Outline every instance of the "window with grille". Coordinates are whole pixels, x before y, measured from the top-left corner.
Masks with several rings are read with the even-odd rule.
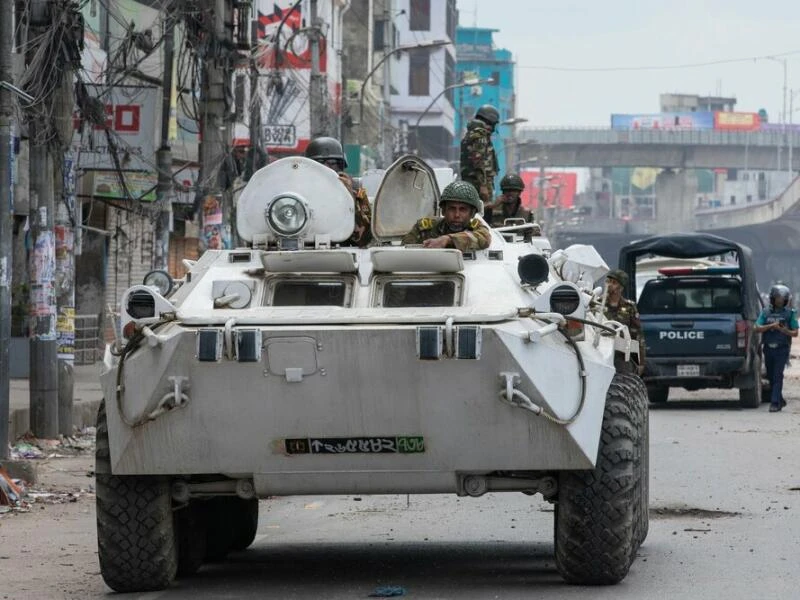
[[[430,52],[425,49],[418,49],[409,52],[409,95],[414,96],[426,96],[430,95]]]
[[[430,17],[431,11],[430,4],[430,0],[410,0],[410,13],[409,17],[410,29],[412,31],[430,31]]]

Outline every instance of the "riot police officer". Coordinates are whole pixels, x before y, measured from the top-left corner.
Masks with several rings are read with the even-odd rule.
[[[778,284],[771,287],[769,295],[769,305],[762,310],[755,324],[754,331],[761,333],[761,341],[763,345],[763,355],[769,382],[771,387],[770,412],[779,412],[786,403],[782,395],[784,371],[789,355],[791,339],[798,336],[798,323],[795,310],[789,307],[790,291],[785,285]]]
[[[491,240],[490,230],[481,220],[475,217],[476,213],[482,210],[482,202],[475,188],[469,183],[462,181],[455,181],[446,186],[442,192],[439,205],[443,215],[438,218],[425,217],[417,221],[413,228],[403,237],[402,244],[421,244],[426,247],[435,248],[456,248],[463,251],[488,248]]]
[[[304,155],[336,171],[340,180],[350,192],[353,197],[355,206],[355,225],[353,234],[344,245],[363,247],[367,246],[372,239],[371,224],[371,209],[366,191],[351,176],[344,172],[347,167],[347,161],[341,144],[337,139],[330,137],[319,137],[310,141]]]
[[[502,193],[492,202],[484,204],[484,220],[493,227],[502,227],[506,219],[522,219],[526,222],[533,222],[531,211],[522,206],[521,195],[525,188],[525,184],[519,175],[510,172],[501,179],[500,186]]]

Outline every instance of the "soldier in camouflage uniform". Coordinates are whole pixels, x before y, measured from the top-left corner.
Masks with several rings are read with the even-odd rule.
[[[410,232],[405,235],[402,244],[421,244],[425,247],[434,248],[455,248],[462,251],[484,249],[489,246],[491,239],[490,229],[474,215],[482,209],[482,202],[475,188],[467,182],[455,181],[445,187],[441,195],[440,206],[444,216],[437,218],[422,218],[414,226]]]
[[[461,180],[471,183],[478,191],[480,197],[483,202],[491,202],[494,186],[494,179],[498,170],[497,160],[491,137],[499,120],[499,113],[496,108],[488,104],[480,107],[473,120],[468,123],[466,132],[461,141],[460,170]]]
[[[341,143],[333,137],[319,137],[312,140],[306,148],[305,156],[325,165],[337,172],[340,180],[350,192],[354,199],[355,211],[355,225],[353,235],[341,245],[348,246],[366,247],[372,239],[371,224],[371,209],[366,191],[351,176],[343,171],[348,167]]]
[[[642,334],[638,310],[634,302],[621,295],[628,283],[628,276],[622,269],[616,269],[609,272],[606,276],[607,295],[605,309],[605,317],[610,320],[617,321],[627,326],[632,339],[639,341],[639,361],[638,368],[631,362],[625,362],[623,352],[615,352],[615,367],[618,372],[638,372],[640,375],[643,371],[645,358],[645,340]]]
[[[520,196],[525,187],[524,183],[519,175],[511,173],[504,176],[501,181],[500,185],[502,192],[493,202],[484,204],[484,219],[493,227],[502,227],[506,219],[522,219],[526,222],[533,222],[532,213],[522,206]]]

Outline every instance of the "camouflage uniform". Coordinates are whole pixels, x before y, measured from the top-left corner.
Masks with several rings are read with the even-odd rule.
[[[444,217],[434,218],[427,217],[419,220],[409,232],[402,239],[402,244],[420,244],[424,241],[445,235],[449,235],[453,247],[462,251],[485,249],[490,245],[491,237],[490,230],[480,220],[473,218],[464,231],[453,233],[447,232],[447,225]]]
[[[352,178],[344,172],[338,174],[340,179],[349,190],[354,199],[355,209],[355,224],[354,231],[350,238],[341,244],[343,246],[350,246],[365,247],[372,241],[371,222],[371,208],[366,190],[361,186],[355,192]]]
[[[486,202],[490,201],[494,186],[494,179],[498,170],[498,164],[494,148],[491,140],[492,130],[491,126],[479,119],[472,119],[467,126],[467,131],[461,141],[460,170],[461,180],[469,182],[478,190],[482,200]],[[482,187],[485,191],[481,192]]]
[[[632,301],[623,297],[619,299],[619,304],[615,305],[606,304],[605,309],[605,315],[607,319],[617,321],[628,327],[632,339],[639,341],[639,364],[643,366],[645,359],[645,349],[644,339],[641,333],[641,327],[638,310],[636,304]],[[624,361],[624,353],[620,352],[615,352],[615,368],[619,371],[630,371],[635,369],[632,363]]]
[[[493,227],[503,227],[505,219],[512,219],[510,218],[522,219],[526,222],[533,222],[532,213],[528,209],[524,208],[519,200],[513,203],[507,203],[504,201],[505,195],[501,194],[496,200],[497,204],[494,208],[490,208],[491,214],[490,225]]]

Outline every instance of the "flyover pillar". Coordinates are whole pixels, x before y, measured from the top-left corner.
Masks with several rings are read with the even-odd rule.
[[[677,170],[667,169],[658,174],[655,182],[656,210],[656,229],[659,234],[694,231],[695,227],[694,216],[698,187],[696,174],[690,170]]]

